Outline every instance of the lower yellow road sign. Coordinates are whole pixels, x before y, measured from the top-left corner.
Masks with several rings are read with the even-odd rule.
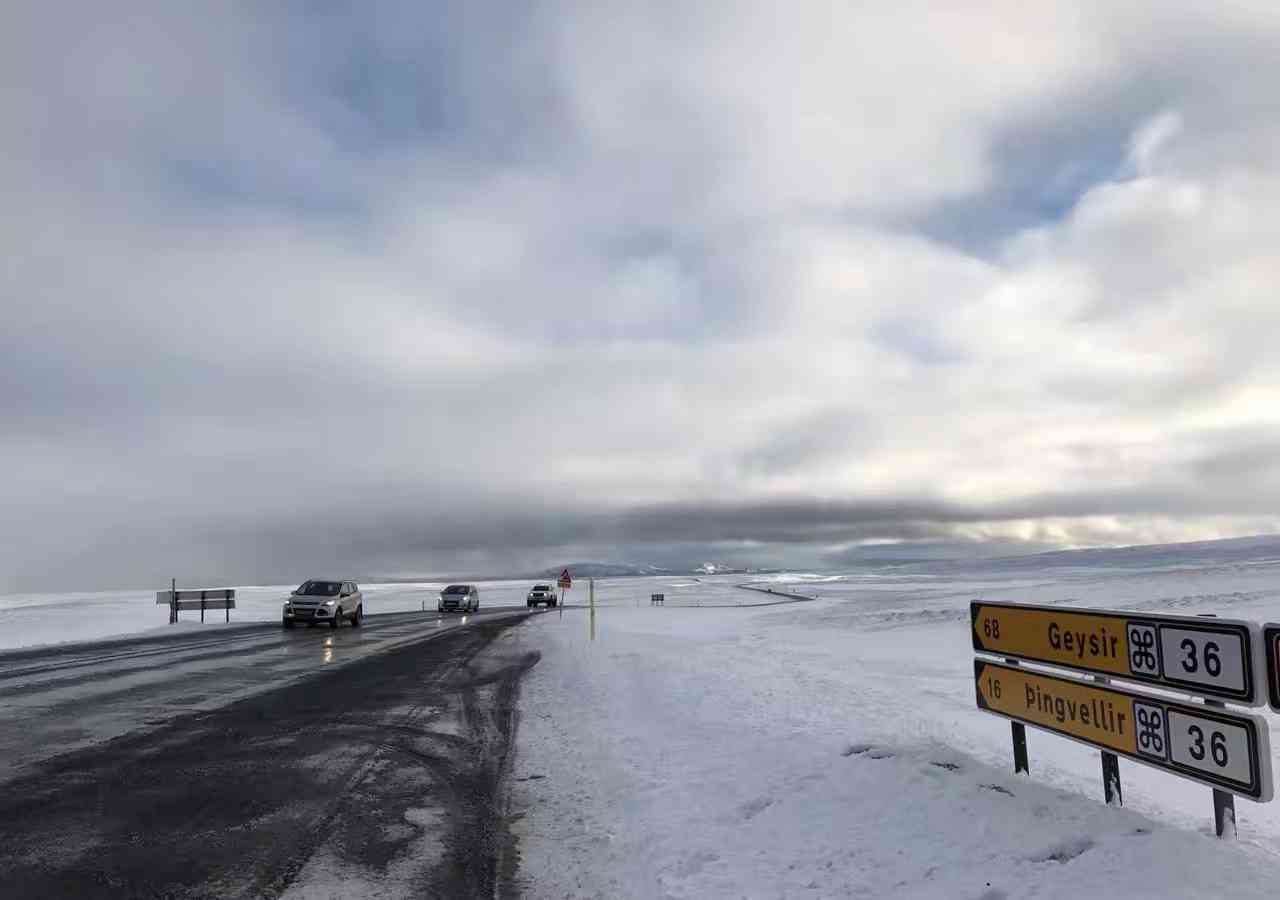
[[[1030,725],[1253,800],[1266,801],[1272,798],[1271,760],[1267,722],[1258,716],[1177,702],[1120,689],[975,659],[974,666],[977,706],[984,711]]]

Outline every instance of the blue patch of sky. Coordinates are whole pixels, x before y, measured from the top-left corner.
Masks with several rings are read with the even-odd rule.
[[[926,322],[911,318],[891,317],[879,321],[872,327],[871,336],[881,346],[896,352],[921,365],[934,366],[963,362],[966,355],[950,345]]]
[[[527,45],[533,6],[477,2],[393,3],[389,15],[361,4],[343,4],[325,17],[301,17],[289,43],[297,63],[291,63],[288,84],[291,99],[330,134],[342,151],[365,155],[404,151],[425,144],[465,153],[476,162],[505,163],[521,158],[527,146],[544,139],[540,133],[555,105],[555,86],[546,63]]]
[[[674,236],[668,230],[656,228],[638,228],[605,237],[600,244],[600,252],[607,259],[613,261],[627,261],[639,258],[673,254],[677,251],[677,243]]]
[[[1015,120],[999,131],[989,147],[990,186],[976,194],[950,198],[903,225],[930,238],[985,259],[996,258],[1004,242],[1022,230],[1059,223],[1067,217],[1086,193],[1101,184],[1134,178],[1128,155],[1132,132],[1156,112],[1169,107],[1178,87],[1170,80],[1140,79],[1112,86],[1110,90],[1065,97],[1046,97],[1041,109],[1033,115]]]
[[[214,147],[204,158],[169,161],[160,167],[176,191],[189,193],[189,201],[217,206],[254,205],[281,208],[301,214],[349,216],[363,212],[361,174],[380,161],[429,152],[455,157],[470,165],[509,165],[530,152],[549,109],[554,106],[553,87],[546,78],[520,77],[533,63],[513,64],[521,13],[504,8],[458,4],[403,4],[372,11],[361,4],[297,2],[276,11],[264,23],[272,53],[253,76],[266,80],[266,91],[280,102],[283,113],[297,118],[327,141],[328,166],[293,166],[286,154],[299,148],[258,147],[253,157],[235,157]],[[252,147],[253,135],[243,136]]]
[[[1059,223],[1069,215],[1083,196],[1098,185],[1131,177],[1127,162],[1127,135],[1104,145],[1087,148],[1037,148],[1025,156],[997,154],[994,183],[982,193],[946,199],[908,224],[911,229],[931,239],[984,259],[995,258],[1005,241],[1022,230]]]
[[[278,167],[269,168],[228,158],[210,156],[201,158],[180,158],[171,160],[162,168],[174,192],[183,195],[190,204],[202,209],[217,210],[254,207],[277,209],[308,218],[358,219],[370,214],[369,208],[356,192],[335,184],[327,188],[315,178],[294,178]]]

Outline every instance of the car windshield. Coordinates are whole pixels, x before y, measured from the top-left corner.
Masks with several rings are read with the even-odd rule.
[[[335,596],[340,593],[341,583],[324,581],[308,581],[299,588],[297,593],[306,596]]]
[[[533,585],[535,586],[531,589],[535,592],[546,592],[551,590],[550,586],[545,584]]]
[[[450,585],[445,589],[444,593],[451,594],[465,594],[469,592],[469,586],[465,585]]]

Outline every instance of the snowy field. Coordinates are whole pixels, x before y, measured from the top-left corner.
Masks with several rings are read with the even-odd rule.
[[[1125,809],[1103,806],[1098,752],[1029,728],[1031,779],[1012,775],[1009,723],[975,710],[966,604],[977,598],[1280,619],[1280,559],[1258,558],[1195,562],[1136,559],[1106,567],[988,564],[834,577],[792,576],[769,579],[773,587],[822,597],[815,603],[742,610],[716,607],[731,589],[722,578],[686,583],[680,608],[635,607],[636,582],[613,582],[600,591],[595,640],[584,611],[538,618],[507,637],[544,654],[526,685],[511,804],[517,813],[526,896],[564,898],[912,897],[939,898],[1271,896],[1280,873],[1280,805],[1237,800],[1240,837],[1234,844],[1213,839],[1210,789],[1122,760]]]

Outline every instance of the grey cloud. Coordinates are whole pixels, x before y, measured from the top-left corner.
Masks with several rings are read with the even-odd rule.
[[[1268,400],[1280,380],[1271,362],[1270,231],[1277,123],[1270,109],[1273,27],[1224,10],[1210,23],[1162,3],[1148,17],[1088,20],[1052,6],[877,16],[795,14],[793,31],[778,35],[766,4],[669,8],[624,4],[474,4],[223,8],[195,17],[164,3],[122,9],[20,3],[0,44],[0,184],[9,199],[0,226],[8,255],[0,272],[0,423],[0,583],[42,585],[148,582],[180,573],[277,578],[329,562],[359,573],[521,569],[568,556],[696,561],[704,553],[833,565],[857,541],[1013,542],[1146,534],[1145,519],[1177,518],[1192,533],[1216,516],[1253,524],[1275,507]],[[1149,175],[1195,186],[1206,199],[1200,219],[1180,219],[1164,205],[1109,219],[1134,198],[1127,149],[1135,128],[1166,109],[1182,114],[1186,131],[1152,156]],[[1220,407],[1257,430],[1192,433]],[[1053,294],[1068,270],[1097,295]],[[1158,429],[1168,446],[1138,443]]]

